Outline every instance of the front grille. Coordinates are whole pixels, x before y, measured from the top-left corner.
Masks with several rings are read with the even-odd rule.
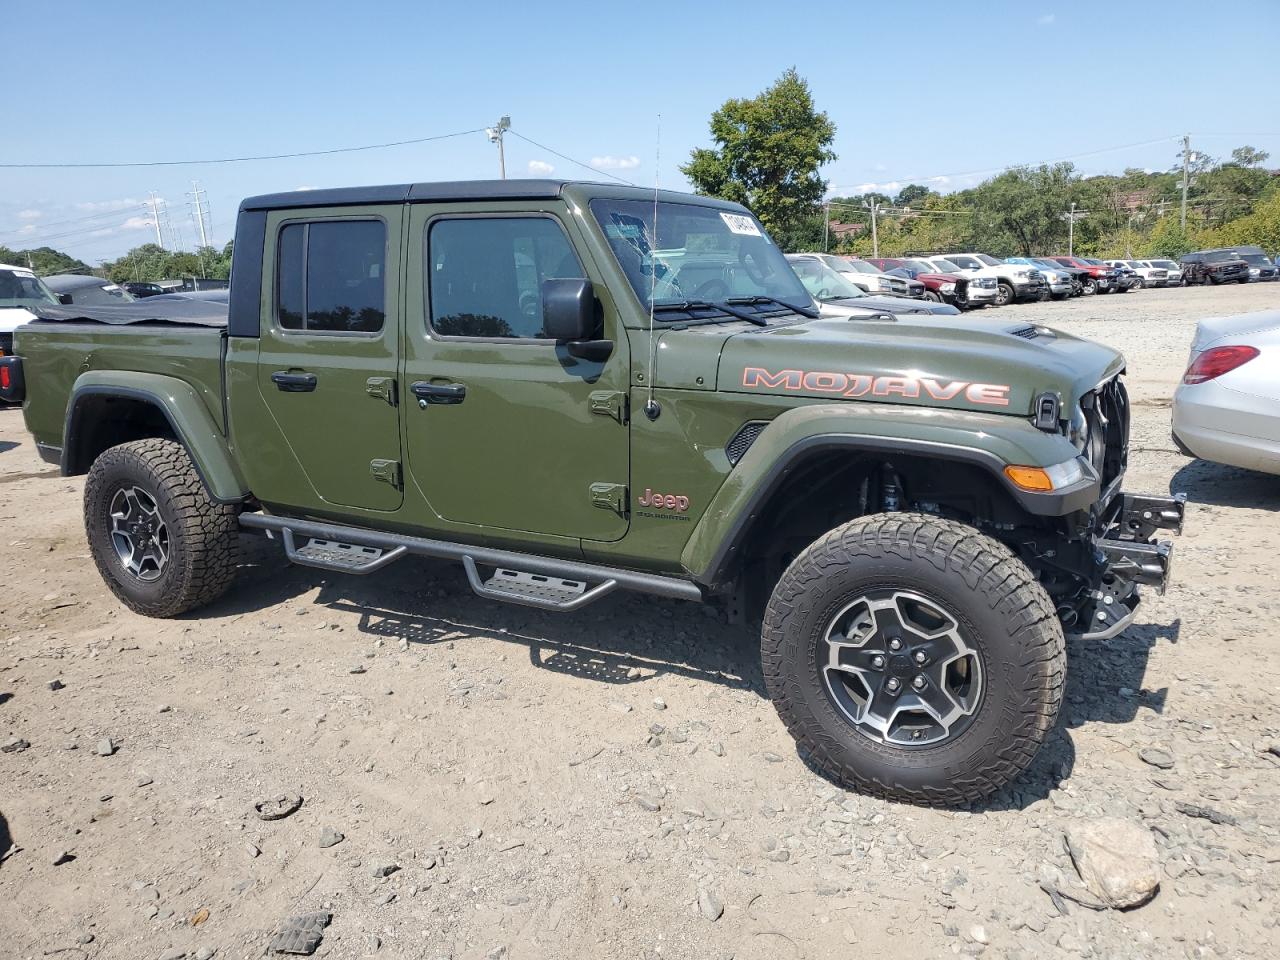
[[[1083,453],[1099,474],[1104,490],[1124,473],[1127,462],[1130,416],[1130,411],[1127,391],[1119,376],[1081,398],[1087,426]]]
[[[725,450],[726,456],[731,465],[736,465],[768,424],[768,421],[754,421],[744,424],[726,446]]]

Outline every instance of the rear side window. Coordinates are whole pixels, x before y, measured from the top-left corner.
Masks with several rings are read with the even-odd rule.
[[[386,226],[381,220],[353,220],[288,224],[281,230],[278,241],[276,300],[277,321],[283,329],[323,333],[378,333],[385,322]]]
[[[446,219],[433,222],[429,227],[426,269],[431,328],[442,336],[544,339],[541,284],[548,278],[583,278],[583,269],[560,225],[553,218],[530,217]]]

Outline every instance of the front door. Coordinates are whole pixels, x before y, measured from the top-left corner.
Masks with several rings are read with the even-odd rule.
[[[299,506],[340,506],[392,512],[403,503],[398,413],[399,259],[403,206],[280,211],[269,216],[265,256],[274,269],[271,321],[263,323],[258,360],[257,387],[280,436],[274,455],[300,467],[272,472],[279,477],[302,476],[307,489],[264,494],[262,498]]]
[[[562,219],[531,204],[528,213],[485,212],[475,204],[448,213],[436,205],[411,207],[407,246],[407,307],[403,383],[408,482],[416,484],[434,514],[451,524],[598,541],[619,540],[627,531],[628,436],[626,398],[629,357],[619,318],[598,277],[594,281],[601,308],[601,336],[614,342],[612,353],[604,360],[580,360],[542,332],[542,283],[545,279],[591,277],[590,266],[578,256]]]

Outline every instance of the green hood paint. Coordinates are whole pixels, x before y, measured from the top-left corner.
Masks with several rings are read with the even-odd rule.
[[[948,316],[900,315],[894,320],[825,318],[794,323],[773,321],[767,329],[727,323],[661,333],[656,377],[660,387],[717,390],[724,393],[772,394],[800,399],[847,399],[1026,416],[1032,412],[1034,397],[1045,392],[1057,393],[1067,410],[1079,397],[1124,368],[1123,356],[1110,347],[1038,326],[1034,337],[1015,336],[1012,330],[1028,331],[1029,323]],[[1007,391],[968,391],[968,384],[1008,387]],[[909,389],[873,378],[905,378],[913,383]],[[711,364],[719,335],[718,362],[712,375]],[[749,370],[764,371],[765,375],[743,376]],[[924,379],[930,381],[924,390],[916,384]]]

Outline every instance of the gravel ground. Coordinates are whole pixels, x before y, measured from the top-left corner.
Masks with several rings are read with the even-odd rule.
[[[16,410],[0,410],[0,519],[7,558],[0,612],[0,858],[0,955],[27,958],[262,957],[285,918],[315,911],[333,914],[318,953],[335,958],[762,958],[873,956],[1126,957],[1273,956],[1280,944],[1275,903],[1280,877],[1280,655],[1274,645],[1280,590],[1275,571],[1280,479],[1184,459],[1169,442],[1169,406],[1197,318],[1280,306],[1279,285],[1158,291],[1006,308],[991,318],[1037,320],[1112,344],[1127,353],[1135,414],[1130,489],[1186,491],[1192,500],[1167,595],[1148,597],[1136,625],[1110,643],[1072,644],[1068,693],[1059,727],[1017,787],[972,811],[925,811],[844,793],[806,768],[763,693],[755,639],[697,606],[637,597],[613,597],[577,615],[557,616],[479,601],[454,566],[407,560],[366,581],[291,567],[264,541],[246,539],[246,565],[235,592],[197,617],[150,621],[122,609],[98,579],[82,536],[79,479],[62,479],[38,460]],[[1117,817],[1153,840],[1158,893],[1135,910],[1087,909],[1063,835]],[[303,804],[285,819],[260,820],[254,802],[297,793]]]

